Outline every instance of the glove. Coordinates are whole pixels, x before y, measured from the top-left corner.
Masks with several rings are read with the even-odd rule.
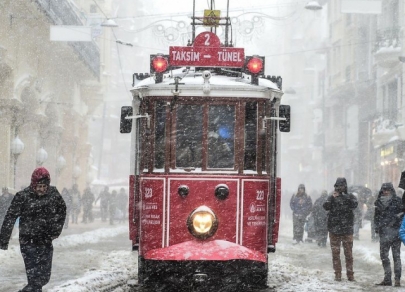
[[[376,228],[375,232],[377,235],[379,233],[377,229]]]
[[[0,249],[3,250],[7,250],[8,248],[8,246],[6,245],[0,245]]]

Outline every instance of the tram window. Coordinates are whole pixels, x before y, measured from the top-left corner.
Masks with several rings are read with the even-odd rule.
[[[159,101],[156,103],[155,134],[155,159],[154,164],[155,168],[164,168],[165,156],[165,132],[166,124],[166,107],[164,101]]]
[[[235,136],[234,132],[235,124],[235,107],[230,105],[212,105],[209,107],[208,128],[208,168],[234,168],[234,142]]]
[[[244,164],[244,170],[256,170],[256,160],[257,148],[256,150],[257,142],[257,102],[246,103],[245,112],[245,141]]]
[[[185,168],[189,167],[200,168],[202,164],[202,144],[203,122],[203,111],[201,105],[180,105],[177,106],[176,115],[176,167]]]

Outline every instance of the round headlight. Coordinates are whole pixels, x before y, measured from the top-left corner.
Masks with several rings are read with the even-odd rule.
[[[214,235],[218,227],[218,221],[214,213],[211,209],[206,206],[200,206],[192,212],[188,217],[187,221],[187,225],[188,229],[193,236],[199,239],[206,239]]]

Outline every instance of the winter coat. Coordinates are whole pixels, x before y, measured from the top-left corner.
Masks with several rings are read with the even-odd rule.
[[[40,196],[34,191],[35,187],[38,183],[45,183],[49,184],[50,180],[49,174],[45,168],[42,167],[35,170],[32,176],[31,185],[15,195],[5,217],[3,225],[0,232],[0,245],[3,249],[7,249],[10,238],[16,219],[20,217],[19,226],[19,236],[20,244],[25,244],[29,243],[38,244],[51,244],[53,239],[57,238],[61,234],[65,220],[66,214],[66,206],[64,201],[55,186],[49,186],[45,194]]]
[[[355,210],[358,205],[356,197],[352,194],[348,194],[343,192],[336,197],[332,195],[328,196],[327,201],[323,204],[323,208],[327,211],[329,211],[327,225],[329,232],[336,235],[352,235],[353,233],[354,215],[353,210]]]
[[[108,191],[102,191],[99,195],[97,199],[96,200],[96,204],[99,199],[100,201],[100,205],[103,207],[107,208],[109,204],[109,202],[111,195]]]
[[[297,216],[302,218],[302,219],[307,217],[310,213],[312,209],[312,201],[311,197],[306,194],[307,193],[299,194],[298,193],[293,195],[290,201],[290,206],[293,212],[294,216]]]
[[[95,200],[95,196],[94,195],[91,191],[90,188],[86,188],[83,194],[82,199],[82,203],[84,208],[91,208],[92,205]]]
[[[402,199],[397,196],[393,187],[391,183],[386,183],[382,186],[388,186],[391,191],[391,197],[386,205],[384,205],[381,198],[383,195],[381,190],[377,199],[375,202],[375,211],[374,218],[375,230],[379,235],[381,241],[392,241],[400,235],[398,233],[400,228],[403,215],[402,204]]]
[[[314,221],[316,232],[318,232],[327,231],[327,227],[328,211],[326,211],[323,207],[323,205],[326,201],[328,197],[327,193],[323,195],[315,201],[312,212],[314,217]]]

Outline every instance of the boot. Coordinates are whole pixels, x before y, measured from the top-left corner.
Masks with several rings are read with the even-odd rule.
[[[348,281],[355,281],[354,276],[353,274],[349,274],[347,275]]]
[[[341,281],[341,273],[335,273],[335,279],[333,280],[337,281]]]
[[[401,286],[400,281],[400,279],[395,279],[395,287],[400,287]]]
[[[387,280],[383,280],[383,281],[374,285],[378,286],[392,286],[392,282]]]

